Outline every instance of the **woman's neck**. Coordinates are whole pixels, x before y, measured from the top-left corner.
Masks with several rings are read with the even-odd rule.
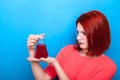
[[[87,56],[87,51],[89,50],[82,50],[78,53],[82,56]]]

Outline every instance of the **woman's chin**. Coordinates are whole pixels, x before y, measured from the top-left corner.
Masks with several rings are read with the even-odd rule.
[[[84,46],[80,46],[81,49],[83,50],[87,50],[88,48]]]

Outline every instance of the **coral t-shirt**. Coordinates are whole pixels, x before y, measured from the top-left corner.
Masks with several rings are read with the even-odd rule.
[[[114,62],[108,57],[104,55],[105,56],[95,57],[91,57],[81,56],[78,51],[73,48],[73,45],[69,45],[65,47],[59,52],[59,53],[56,58],[58,61],[63,70],[69,78],[71,80],[112,80],[112,78],[114,75],[116,71],[116,66]],[[53,78],[54,78],[58,75],[57,74],[54,67],[50,64],[49,64],[47,68],[45,70],[46,73]]]

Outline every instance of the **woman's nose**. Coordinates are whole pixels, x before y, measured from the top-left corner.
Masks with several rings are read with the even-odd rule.
[[[82,36],[78,35],[77,36],[77,40],[82,40],[83,39]]]

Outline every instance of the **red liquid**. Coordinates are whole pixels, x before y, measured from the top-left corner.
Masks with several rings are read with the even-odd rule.
[[[46,45],[44,44],[37,44],[35,55],[35,58],[39,58],[38,59],[42,57],[47,58],[48,57],[47,48],[46,50]]]

